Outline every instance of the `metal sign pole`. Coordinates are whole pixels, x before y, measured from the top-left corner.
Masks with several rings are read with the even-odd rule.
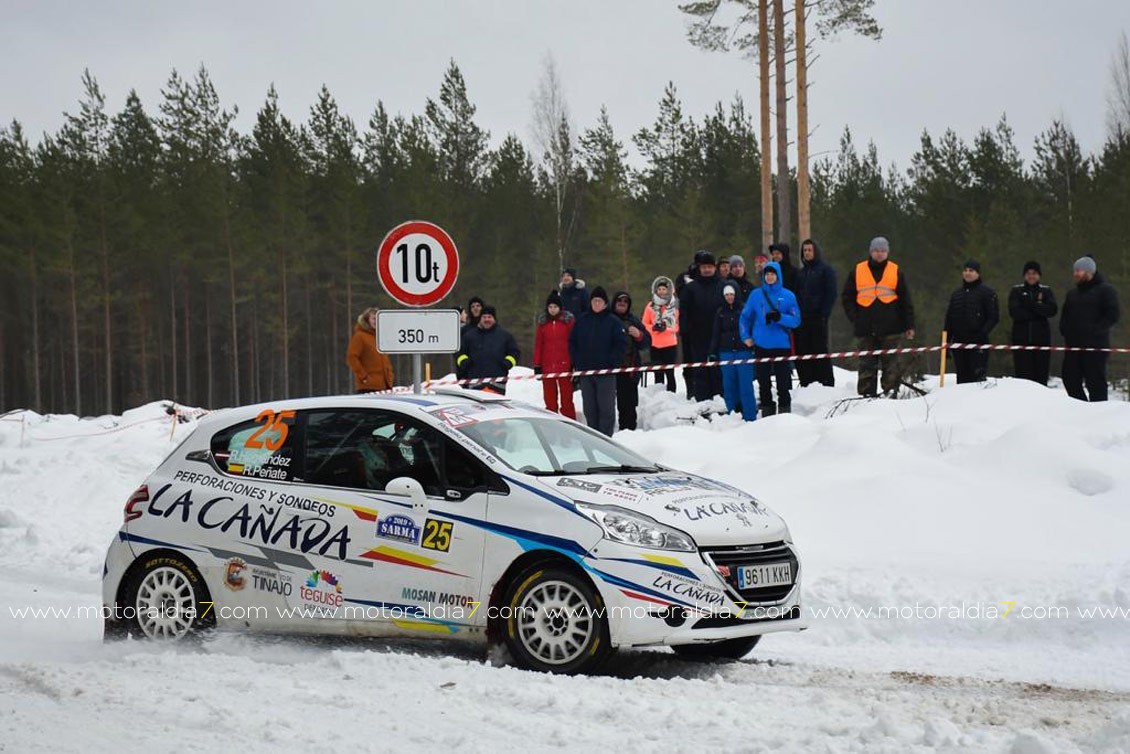
[[[412,353],[412,360],[413,386],[413,394],[422,394],[422,355],[419,353]]]

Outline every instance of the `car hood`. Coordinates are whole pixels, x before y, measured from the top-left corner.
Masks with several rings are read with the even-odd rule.
[[[662,523],[690,534],[699,546],[722,546],[773,542],[789,538],[788,529],[782,518],[751,496],[732,486],[696,475],[679,472],[661,472],[645,474],[602,474],[567,476],[552,481],[545,480],[555,491],[577,502],[616,506],[644,514]]]

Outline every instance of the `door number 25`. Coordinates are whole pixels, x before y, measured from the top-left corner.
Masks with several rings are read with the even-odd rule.
[[[453,522],[444,522],[429,518],[425,521],[423,537],[421,543],[422,548],[445,552],[449,551],[453,526]]]

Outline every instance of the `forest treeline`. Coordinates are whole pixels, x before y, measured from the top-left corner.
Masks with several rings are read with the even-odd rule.
[[[448,306],[477,294],[497,306],[501,324],[515,333],[528,365],[535,319],[564,262],[592,286],[629,290],[642,307],[652,278],[685,270],[696,248],[751,257],[760,238],[759,136],[740,99],[698,120],[683,114],[676,87],[668,84],[654,122],[629,135],[615,134],[606,112],[574,135],[562,120],[554,163],[511,133],[496,142],[475,121],[475,105],[454,61],[422,114],[392,115],[378,102],[367,123],[360,126],[344,115],[324,87],[304,124],[284,118],[272,86],[249,134],[239,134],[206,69],[189,78],[172,73],[153,112],[132,91],[120,113],[108,113],[97,81],[86,72],[83,97],[58,131],[33,144],[16,120],[0,131],[0,407],[100,415],[161,398],[210,407],[351,390],[344,354],[356,317],[367,305],[394,306],[375,280],[375,251],[385,232],[406,219],[428,219],[446,228],[459,246],[463,269]],[[836,154],[812,167],[812,228],[825,255],[842,279],[874,235],[886,235],[912,287],[922,340],[936,343],[948,294],[960,284],[961,262],[974,256],[1004,302],[1026,259],[1040,260],[1045,280],[1061,297],[1070,282],[1071,262],[1086,253],[1125,296],[1130,275],[1130,134],[1115,130],[1097,154],[1084,154],[1067,125],[1055,121],[1035,140],[1033,161],[1025,164],[1004,117],[967,142],[952,132],[925,134],[907,169],[882,165],[875,145],[859,147],[846,131]],[[832,318],[833,346],[848,345],[847,322],[839,312]],[[1111,377],[1126,376],[1126,360],[1114,360]],[[1008,358],[995,356],[993,372],[1007,372]],[[1007,318],[993,340],[1007,342]],[[408,381],[408,364],[401,363],[397,381]],[[1124,346],[1122,324],[1113,339]],[[629,142],[640,158],[628,161]]]

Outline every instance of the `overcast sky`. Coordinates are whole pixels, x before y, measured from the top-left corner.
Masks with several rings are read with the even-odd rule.
[[[0,122],[21,121],[33,141],[61,126],[64,111],[77,112],[84,66],[96,75],[113,113],[120,109],[130,88],[136,88],[150,114],[156,113],[162,87],[173,68],[190,77],[202,63],[208,70],[225,104],[239,106],[238,130],[247,133],[271,83],[276,83],[285,114],[304,122],[321,84],[326,84],[342,109],[363,128],[378,99],[393,113],[422,113],[427,97],[435,98],[449,59],[461,67],[480,125],[490,131],[495,144],[509,131],[531,144],[531,99],[547,53],[555,57],[577,128],[592,127],[605,104],[620,139],[630,146],[630,134],[654,121],[665,84],[675,82],[687,114],[698,120],[719,101],[729,103],[738,92],[756,116],[756,67],[737,53],[706,53],[693,48],[685,38],[686,21],[675,0],[372,0],[353,2],[274,0],[96,2],[0,0]],[[1006,112],[1023,154],[1030,155],[1033,138],[1059,117],[1066,120],[1088,152],[1103,142],[1110,63],[1121,32],[1130,29],[1130,0],[878,0],[874,11],[885,32],[881,42],[845,37],[820,43],[820,57],[811,74],[812,154],[834,151],[844,127],[850,125],[858,145],[874,140],[882,161],[906,169],[924,128],[938,134],[949,126],[967,141]]]

